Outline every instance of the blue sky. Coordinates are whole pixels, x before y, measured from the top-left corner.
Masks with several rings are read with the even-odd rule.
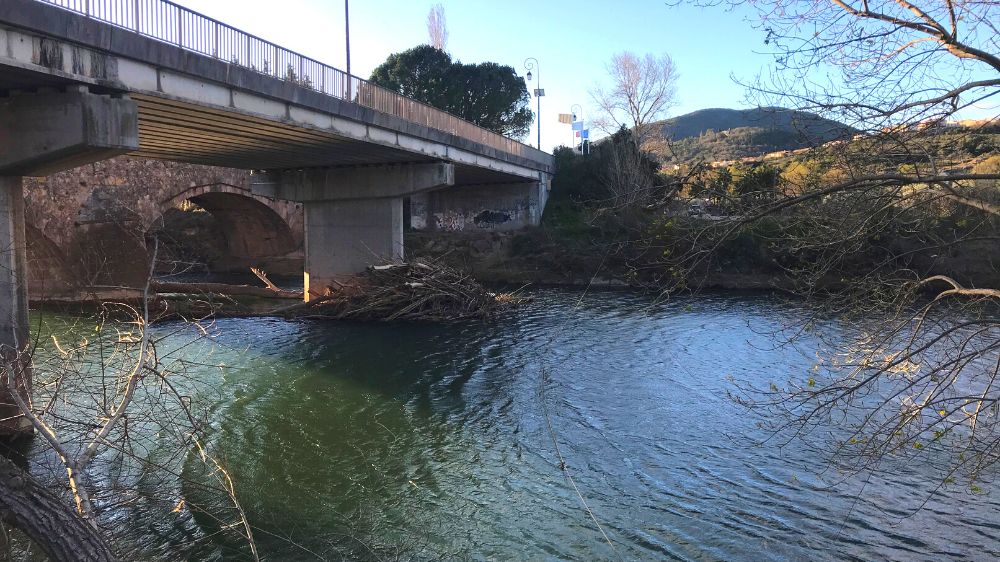
[[[504,1],[442,0],[449,30],[448,50],[453,58],[468,62],[494,61],[515,67],[522,74],[526,57],[538,58],[545,96],[542,100],[542,147],[547,150],[572,141],[570,127],[557,121],[557,113],[568,113],[573,103],[582,105],[586,116],[593,107],[588,90],[605,76],[604,64],[615,53],[627,49],[640,53],[671,54],[679,71],[678,106],[670,111],[675,115],[707,107],[742,107],[743,90],[731,81],[731,74],[751,79],[770,57],[753,53],[763,48],[763,35],[747,25],[743,14],[689,7],[672,8],[657,0],[575,0],[510,0]],[[340,68],[345,68],[343,0],[182,0],[178,3],[293,50]],[[435,1],[399,0],[352,0],[351,5],[351,36],[352,74],[365,77],[390,54],[427,42],[426,16]],[[536,143],[535,127],[525,142]],[[529,91],[537,86],[537,78],[528,84]]]

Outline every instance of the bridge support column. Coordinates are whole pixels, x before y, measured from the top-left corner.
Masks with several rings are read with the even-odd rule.
[[[305,216],[305,262],[304,285],[306,300],[325,294],[329,289],[365,270],[369,265],[387,262],[401,262],[403,258],[403,241],[402,198],[372,199],[310,202],[304,204]]]
[[[27,267],[22,177],[0,176],[0,438],[32,434],[32,427],[29,421],[22,417],[10,391],[12,385],[22,397],[27,398],[31,387],[31,377],[30,364],[22,354],[29,348],[28,309],[26,278]]]
[[[306,300],[322,295],[332,288],[356,275],[372,264],[403,261],[403,197],[454,184],[454,164],[435,162],[431,163],[314,169],[256,173],[251,178],[251,192],[261,196],[303,202],[305,214],[305,264],[304,283]]]
[[[31,391],[30,359],[23,353],[29,348],[26,274],[27,266],[22,176],[43,176],[118,155],[138,148],[138,106],[127,97],[92,94],[83,86],[74,86],[63,92],[33,93],[22,92],[0,98],[0,437],[31,434],[31,427],[20,414],[10,389],[27,398]]]

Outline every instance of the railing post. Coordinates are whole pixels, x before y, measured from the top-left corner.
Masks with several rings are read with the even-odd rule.
[[[214,39],[213,55],[215,58],[219,58],[219,27],[218,23],[212,22],[212,27]]]
[[[178,8],[178,13],[177,17],[178,21],[178,36],[177,45],[183,48],[183,10]]]
[[[134,28],[137,33],[141,33],[140,26],[140,0],[133,0],[133,10]]]
[[[90,5],[90,0],[85,0],[84,5],[85,11],[85,15],[89,18],[91,14]]]
[[[253,66],[251,63],[251,41],[249,35],[244,34],[246,38],[246,59],[244,65],[247,68],[252,68]]]
[[[326,65],[325,65],[321,63],[321,73],[320,92],[325,94],[325,83]]]

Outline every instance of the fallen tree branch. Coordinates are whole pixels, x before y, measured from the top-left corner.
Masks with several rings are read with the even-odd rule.
[[[303,293],[299,291],[291,291],[280,289],[276,290],[246,285],[237,285],[221,283],[184,283],[155,281],[150,286],[155,293],[183,293],[188,294],[211,293],[227,295],[236,295],[253,296],[267,298],[291,299],[293,298],[302,299]]]

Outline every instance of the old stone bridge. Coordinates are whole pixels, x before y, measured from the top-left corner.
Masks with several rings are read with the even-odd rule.
[[[423,228],[515,228],[539,221],[554,163],[552,156],[164,0],[3,0],[0,4],[0,352],[8,354],[27,346],[27,278],[58,287],[70,283],[101,284],[120,271],[122,257],[145,252],[145,235],[168,208],[189,199],[217,217],[223,228],[228,251],[240,258],[274,257],[301,249],[306,299],[377,261],[403,259],[404,199],[409,201],[411,224]],[[0,410],[0,426],[10,427],[10,419]]]
[[[170,212],[188,201],[212,214],[221,227],[226,254],[235,268],[266,264],[269,259],[296,256],[300,266],[304,229],[301,203],[264,198],[251,192],[248,172],[244,170],[152,160],[123,156],[97,162],[48,176],[25,179],[25,209],[29,296],[34,299],[57,297],[75,292],[79,287],[111,286],[140,287],[148,274],[150,250],[146,241]]]

